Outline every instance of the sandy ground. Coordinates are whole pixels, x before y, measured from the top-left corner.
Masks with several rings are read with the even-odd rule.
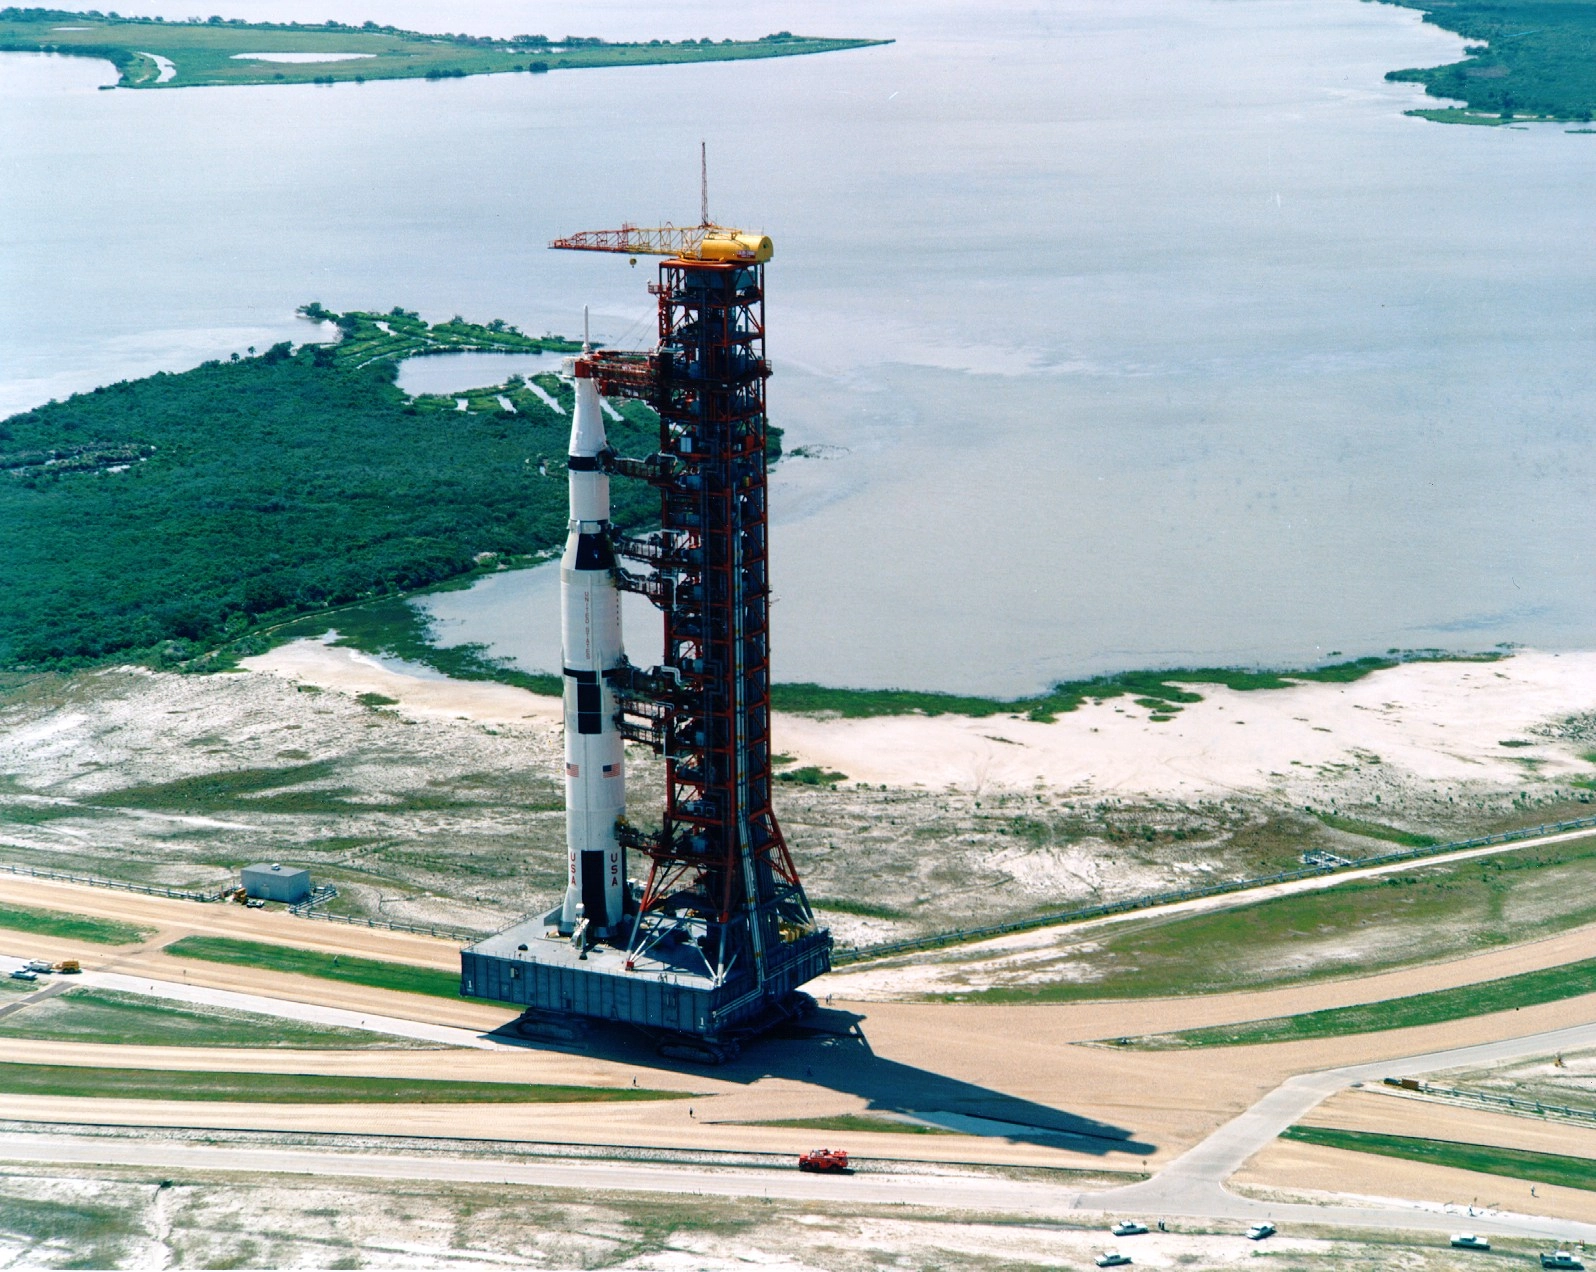
[[[396,699],[407,713],[434,719],[466,719],[489,724],[539,723],[559,727],[562,721],[562,702],[558,697],[538,695],[510,686],[488,682],[420,678],[387,668],[377,660],[357,650],[333,646],[321,640],[304,639],[279,647],[261,656],[241,660],[241,667],[350,694],[379,693]]]
[[[1270,790],[1300,804],[1299,792],[1318,799],[1333,769],[1381,764],[1423,782],[1440,785],[1488,782],[1511,784],[1533,759],[1543,780],[1589,772],[1573,750],[1544,732],[1548,720],[1596,711],[1596,652],[1550,653],[1522,651],[1490,663],[1413,663],[1378,672],[1347,685],[1305,683],[1289,689],[1239,692],[1217,685],[1191,686],[1204,700],[1184,707],[1173,721],[1153,724],[1129,696],[1086,706],[1044,725],[1013,717],[906,716],[851,720],[777,714],[772,731],[780,750],[861,781],[902,787],[1030,788],[1039,782],[1053,789],[1188,798]],[[418,679],[385,668],[364,654],[306,639],[242,662],[253,670],[354,693],[381,692],[417,714],[495,722],[559,719],[559,701],[500,686]],[[1503,748],[1502,741],[1529,742],[1531,746]]]
[[[1304,1119],[1303,1124],[1474,1143],[1596,1159],[1596,1128],[1470,1108],[1404,1094],[1394,1089],[1381,1087],[1347,1091],[1332,1097]]]
[[[1083,1042],[1373,1001],[1507,975],[1596,955],[1596,930],[1583,929],[1546,940],[1375,976],[1200,998],[1011,1007],[873,1002],[868,980],[839,977],[819,987],[836,997],[817,1034],[754,1045],[738,1062],[707,1074],[658,1061],[649,1049],[605,1035],[564,1050],[530,1046],[512,1053],[395,1051],[301,1052],[142,1048],[7,1040],[7,1055],[38,1064],[110,1064],[637,1085],[691,1092],[690,1099],[652,1104],[325,1107],[0,1097],[0,1118],[152,1126],[249,1127],[792,1153],[833,1138],[862,1156],[1141,1173],[1156,1170],[1295,1073],[1396,1057],[1596,1020],[1596,995],[1452,1024],[1314,1042],[1188,1052],[1137,1052]],[[778,746],[857,781],[978,793],[1043,787],[1077,796],[1202,799],[1245,795],[1298,806],[1339,790],[1366,800],[1423,786],[1438,801],[1454,790],[1509,792],[1532,779],[1544,789],[1586,774],[1596,706],[1596,654],[1520,654],[1492,664],[1409,664],[1351,684],[1243,694],[1212,688],[1170,722],[1155,724],[1127,698],[1087,707],[1047,725],[1012,719],[777,720]],[[440,968],[459,966],[452,941],[0,875],[0,901],[122,918],[156,930],[150,942],[123,950],[5,933],[4,953],[82,958],[91,967],[466,1028],[493,1029],[514,1017],[511,1008],[384,992],[249,968],[171,959],[160,947],[188,932],[234,936]],[[395,698],[421,734],[463,720],[509,754],[527,738],[548,750],[558,728],[557,702],[496,685],[417,679],[319,642],[299,642],[249,663],[263,689],[314,705],[282,681]],[[1396,1173],[1429,1169],[1358,1154],[1350,1167],[1330,1151],[1278,1144],[1253,1161],[1245,1177],[1274,1188],[1339,1189],[1444,1200],[1465,1195],[1450,1181]],[[919,1115],[980,1134],[824,1133],[746,1123],[880,1112]],[[1370,1095],[1325,1107],[1360,1117],[1433,1119]],[[1057,934],[1030,934],[994,951],[1001,957],[1038,948]],[[385,715],[370,722],[373,739],[405,731]],[[35,745],[69,748],[69,732],[52,742],[44,731]]]
[[[6,1049],[35,1062],[431,1076],[642,1086],[694,1092],[692,1101],[667,1104],[434,1108],[239,1106],[139,1102],[83,1102],[0,1096],[0,1116],[66,1121],[380,1131],[401,1124],[412,1133],[492,1138],[506,1135],[580,1143],[737,1148],[796,1153],[819,1133],[740,1123],[877,1111],[956,1115],[955,1125],[986,1131],[980,1135],[846,1134],[858,1153],[911,1159],[1043,1164],[1139,1172],[1157,1168],[1294,1073],[1514,1036],[1596,1018],[1596,995],[1449,1024],[1313,1042],[1187,1052],[1144,1052],[1072,1044],[1084,1039],[1320,1007],[1367,996],[1390,996],[1566,960],[1587,953],[1593,933],[1581,932],[1452,964],[1384,974],[1370,982],[1330,982],[1286,991],[1159,1003],[1017,1006],[872,1004],[857,1010],[837,1006],[816,1020],[831,1033],[759,1044],[734,1064],[707,1073],[661,1062],[645,1047],[601,1035],[579,1050],[528,1046],[516,1052],[315,1052],[124,1048],[15,1040]],[[492,1028],[514,1015],[508,1008],[377,991],[264,971],[176,960],[155,952],[121,954],[81,949],[126,973],[201,983],[439,1023]],[[279,939],[308,932],[325,948],[380,955],[391,946],[439,965],[453,949],[419,938],[85,888],[43,884],[61,907],[124,916],[130,908],[165,919],[217,912],[217,922],[254,924],[269,917]],[[1071,1128],[1088,1133],[1084,1140],[1047,1133]],[[855,1021],[868,1045],[845,1035]]]
[[[160,948],[186,934],[207,933],[457,971],[459,945],[425,936],[301,919],[279,911],[253,911],[225,904],[202,904],[0,874],[0,901],[103,916],[156,929],[156,934],[142,946],[116,948],[19,933],[5,939],[6,954],[80,959],[89,967],[278,996],[298,998],[412,1018],[419,1009],[435,1022],[490,1029],[513,1017],[513,1010],[475,1002],[426,999],[238,966],[170,958]],[[974,1007],[989,1018],[1039,1012],[1063,1027],[1062,1041],[1088,1041],[1224,1024],[1356,1004],[1490,980],[1596,956],[1596,929],[1578,929],[1548,939],[1365,977],[1322,981],[1280,989],[1196,997],[1076,1003],[1056,1008]],[[811,989],[841,1006],[876,1000],[871,972],[823,977]],[[1025,939],[1065,939],[1044,932]]]
[[[1235,1190],[1249,1196],[1344,1202],[1350,1197],[1372,1199],[1403,1199],[1479,1209],[1504,1210],[1596,1222],[1596,1193],[1542,1184],[1531,1185],[1525,1181],[1278,1139],[1231,1179]],[[1466,1231],[1470,1226],[1466,1211],[1458,1213],[1457,1230]]]
[[[857,721],[779,717],[776,730],[781,748],[866,781],[899,785],[1028,787],[1039,781],[1053,788],[1188,797],[1266,790],[1319,798],[1328,766],[1382,764],[1435,784],[1513,780],[1526,757],[1544,760],[1542,775],[1579,772],[1586,766],[1535,731],[1551,718],[1596,710],[1596,653],[1553,654],[1524,651],[1494,663],[1414,663],[1378,672],[1348,685],[1307,684],[1283,690],[1236,692],[1220,686],[1192,686],[1204,701],[1186,706],[1173,721],[1154,723],[1128,698],[1112,699],[1041,724],[1012,718],[896,717]],[[1537,742],[1530,748],[1503,748],[1503,740]]]
[[[876,1107],[981,1112],[996,1120],[1024,1121],[1037,1112],[1012,1100],[1068,1111],[1112,1126],[1146,1144],[1154,1162],[1189,1145],[1291,1073],[1419,1052],[1596,1019],[1596,995],[1437,1026],[1314,1042],[1166,1053],[1067,1044],[1296,1012],[1403,995],[1590,957],[1596,931],[1580,930],[1545,941],[1352,981],[1330,981],[1273,991],[1202,998],[1041,1006],[837,1004],[825,1018],[838,1028],[857,1018],[870,1050],[827,1034],[800,1046],[770,1043],[712,1077],[693,1070],[687,1089],[727,1094],[723,1108],[698,1108],[685,1131],[696,1137],[700,1119],[717,1122],[831,1115]],[[178,933],[199,929],[442,967],[456,967],[457,947],[428,938],[295,919],[290,916],[0,876],[0,897],[149,923],[161,933],[138,951],[70,944],[87,967],[255,993],[444,1024],[493,1029],[513,1018],[512,1008],[396,993],[255,969],[171,958],[155,948]],[[446,1075],[520,1075],[523,1080],[660,1083],[670,1071],[645,1050],[621,1054],[621,1064],[531,1046],[519,1054],[353,1053],[351,1071]],[[192,1067],[248,1067],[238,1054],[173,1048],[164,1063]],[[946,1137],[916,1136],[919,1152],[947,1153]],[[588,1133],[630,1109],[582,1115]],[[275,1068],[289,1064],[280,1053],[258,1053]],[[299,1061],[319,1067],[335,1061],[320,1054]],[[1144,1160],[1132,1153],[1121,1165],[1142,1168]],[[81,1048],[83,1057],[104,1055],[104,1048]],[[352,1114],[369,1126],[372,1113]]]
[[[154,944],[164,944],[183,935],[206,934],[341,953],[361,954],[382,960],[458,971],[458,943],[421,934],[299,918],[281,910],[252,910],[228,903],[200,903],[0,873],[0,900],[18,905],[92,914],[160,930]],[[105,957],[110,950],[106,945],[55,942]],[[46,943],[55,939],[28,935],[28,940]]]

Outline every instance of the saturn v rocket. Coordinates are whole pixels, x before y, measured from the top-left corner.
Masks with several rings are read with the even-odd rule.
[[[618,727],[613,678],[624,662],[619,594],[610,536],[609,477],[604,468],[606,441],[599,395],[589,362],[574,359],[575,402],[568,454],[569,516],[568,535],[561,563],[561,602],[568,876],[558,929],[579,942],[607,936],[622,922],[626,895],[625,852],[617,839],[617,823],[625,811],[624,743]]]

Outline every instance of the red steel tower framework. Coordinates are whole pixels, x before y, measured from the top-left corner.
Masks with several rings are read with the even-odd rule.
[[[613,471],[650,480],[661,492],[661,530],[614,544],[617,555],[649,567],[649,573],[621,572],[621,586],[646,594],[664,613],[663,664],[650,670],[623,668],[617,679],[622,733],[662,753],[666,764],[666,801],[661,828],[651,833],[623,825],[621,841],[650,860],[627,948],[628,968],[662,940],[680,940],[682,917],[691,917],[707,974],[719,985],[744,984],[757,999],[783,996],[829,965],[830,935],[818,929],[772,807],[766,381],[763,260],[695,259],[682,255],[662,262],[654,291],[659,303],[659,346],[649,356],[599,351],[586,358],[601,394],[642,398],[660,415],[659,451],[646,459],[611,459]]]
[[[830,968],[832,935],[817,924],[772,808],[767,451],[764,265],[773,252],[768,238],[712,225],[706,216],[699,227],[602,231],[559,240],[553,247],[663,256],[657,285],[660,342],[652,352],[587,351],[576,361],[576,376],[605,396],[641,399],[659,415],[659,449],[647,458],[573,452],[569,463],[647,481],[660,492],[660,527],[632,539],[580,522],[581,534],[608,536],[616,585],[646,595],[663,612],[664,646],[660,665],[641,669],[622,657],[598,671],[610,688],[618,731],[664,756],[666,803],[658,830],[616,822],[617,849],[648,858],[647,879],[626,888],[623,920],[594,933],[585,922],[562,928],[562,908],[529,918],[462,952],[462,994],[524,1005],[522,1030],[558,1038],[579,1017],[630,1023],[655,1032],[667,1054],[715,1062],[736,1054],[741,1039],[814,1006],[798,987]]]

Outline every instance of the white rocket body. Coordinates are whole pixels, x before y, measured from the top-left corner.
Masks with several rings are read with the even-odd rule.
[[[564,696],[565,787],[569,878],[558,927],[569,935],[585,917],[590,936],[603,936],[622,923],[626,893],[624,851],[616,839],[616,823],[625,810],[624,745],[616,723],[617,703],[607,675],[623,663],[620,603],[609,536],[609,478],[602,468],[601,454],[606,446],[600,400],[588,366],[580,358],[575,361],[575,408],[568,456],[570,504],[568,538],[561,564],[561,602]]]

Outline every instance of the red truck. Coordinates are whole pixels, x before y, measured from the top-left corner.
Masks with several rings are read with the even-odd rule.
[[[798,1164],[800,1170],[818,1173],[850,1173],[849,1159],[846,1151],[822,1148],[812,1150],[801,1155]]]

